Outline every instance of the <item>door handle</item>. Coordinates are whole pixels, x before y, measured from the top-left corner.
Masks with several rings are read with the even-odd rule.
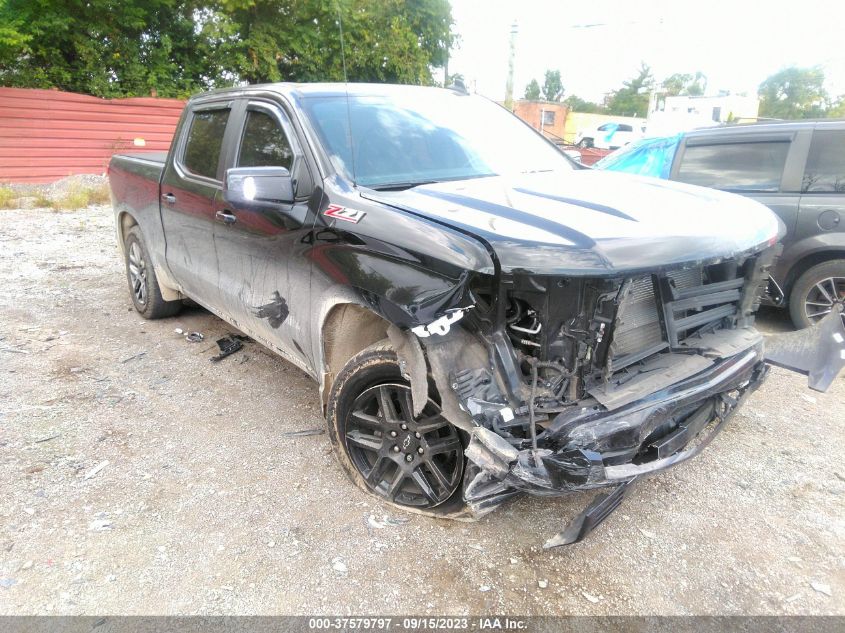
[[[176,200],[176,198],[174,194],[170,193],[166,193],[161,196],[162,200],[169,204],[175,204]]]
[[[226,224],[233,224],[237,219],[235,215],[227,211],[222,210],[218,210],[215,214],[216,219]]]

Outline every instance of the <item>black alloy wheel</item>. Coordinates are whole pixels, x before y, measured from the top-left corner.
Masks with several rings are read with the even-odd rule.
[[[829,314],[835,305],[842,305],[845,300],[845,277],[830,277],[820,280],[810,288],[804,302],[804,311],[807,318],[811,323],[816,323]]]
[[[355,400],[345,421],[343,439],[348,456],[368,487],[378,495],[396,504],[423,509],[432,508],[450,499],[461,483],[464,465],[463,446],[457,431],[442,415],[439,406],[430,398],[419,417],[413,417],[410,386],[396,382],[376,385],[364,390]]]

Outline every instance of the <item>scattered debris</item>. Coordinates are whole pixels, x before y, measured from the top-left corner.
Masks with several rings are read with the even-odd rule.
[[[89,531],[104,531],[112,529],[112,521],[107,519],[96,519],[89,524]]]
[[[147,352],[143,351],[120,361],[124,364],[128,362],[141,357],[145,355],[146,353]]]
[[[174,333],[180,335],[184,334],[184,330],[183,330],[180,328],[176,328],[175,330],[174,328]]]
[[[193,343],[198,343],[204,341],[204,335],[199,332],[192,332],[186,335],[186,341]]]
[[[802,560],[802,558],[795,556],[791,556],[787,558],[788,561],[793,562],[801,562]]]
[[[41,472],[45,469],[45,464],[34,464],[24,469],[24,474],[35,474]]]
[[[827,584],[814,581],[810,581],[810,585],[814,590],[827,596],[832,597],[831,587]]]
[[[240,337],[231,335],[217,340],[217,344],[220,351],[217,356],[212,357],[210,360],[213,362],[218,362],[242,349],[244,347]]]
[[[509,561],[511,565],[515,565],[519,563],[519,559],[515,558],[510,558]]]
[[[482,592],[487,592],[491,590],[491,587],[487,585],[482,585],[479,587],[479,591]]]
[[[18,348],[4,347],[0,347],[0,351],[10,352],[11,353],[28,354],[31,353],[27,350],[20,349]]]
[[[107,460],[102,462],[93,468],[84,475],[83,479],[87,480],[93,477],[98,473],[104,468],[109,465],[110,462]]]
[[[845,482],[845,476],[836,471],[833,471],[834,476],[841,481]]]
[[[61,432],[60,432],[55,433],[55,434],[38,439],[34,440],[34,443],[41,443],[46,442],[59,437],[61,436]]]
[[[30,507],[23,508],[25,513],[31,516],[35,514],[35,509]]]
[[[284,437],[299,437],[319,435],[323,434],[326,430],[323,428],[316,428],[312,429],[308,429],[296,431],[286,432],[280,434]]]
[[[16,584],[17,584],[17,580],[11,578],[7,578],[3,577],[5,578],[0,578],[0,587],[7,589],[11,587]]]
[[[547,580],[543,579],[538,581],[538,585],[540,589],[545,589],[547,588],[549,584]]]
[[[332,568],[336,571],[343,574],[347,573],[348,569],[345,563],[341,559],[337,558],[333,560]]]
[[[582,595],[590,602],[595,604],[599,602],[600,600],[601,599],[588,593],[584,591],[581,591]]]
[[[803,399],[809,403],[814,404],[818,401],[817,400],[814,396],[811,396],[802,392],[799,392],[799,396]]]
[[[29,560],[24,563],[21,567],[22,570],[27,570],[33,567],[33,560]]]
[[[473,543],[471,543],[467,546],[478,551],[482,552],[484,551],[483,547],[479,544]]]
[[[784,600],[785,603],[790,603],[798,599],[802,596],[802,592],[798,592],[798,593],[792,595]]]
[[[639,527],[639,531],[647,538],[652,539],[654,539],[658,536],[653,532],[649,531]]]
[[[267,542],[267,546],[270,548],[276,547],[275,546],[275,541],[271,540]]]
[[[366,523],[370,528],[381,529],[388,527],[393,527],[406,524],[410,520],[406,518],[393,518],[386,515],[383,516],[380,522],[374,515],[370,514],[366,519]]]

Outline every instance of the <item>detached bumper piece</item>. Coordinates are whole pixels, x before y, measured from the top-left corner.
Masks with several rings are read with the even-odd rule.
[[[544,543],[543,548],[547,549],[579,542],[608,517],[613,511],[619,507],[636,479],[632,479],[617,486],[611,493],[597,495],[586,509],[571,522],[567,525],[565,529]]]
[[[808,376],[808,386],[813,390],[825,392],[845,365],[845,324],[842,305],[835,304],[828,315],[812,326],[803,330],[771,336],[766,341],[765,359],[767,363],[785,368]]]
[[[538,449],[519,449],[490,429],[479,427],[473,431],[466,453],[471,466],[466,478],[463,498],[475,514],[484,514],[515,494],[524,493],[541,496],[560,496],[571,492],[612,487],[612,493],[600,495],[570,526],[545,544],[550,547],[578,542],[603,521],[621,502],[635,480],[675,466],[697,455],[724,427],[737,408],[764,379],[769,369],[762,361],[762,350],[751,349],[716,364],[712,368],[626,406],[610,411],[598,406],[582,408],[557,416],[538,437]]]

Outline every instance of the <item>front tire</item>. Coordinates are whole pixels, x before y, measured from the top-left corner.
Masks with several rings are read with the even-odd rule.
[[[163,299],[149,254],[138,226],[136,225],[127,232],[124,245],[124,249],[126,270],[130,293],[136,311],[147,319],[158,319],[172,316],[179,312],[182,306],[181,301],[167,301]]]
[[[339,373],[330,392],[327,414],[330,436],[339,462],[348,476],[358,487],[387,501],[407,509],[451,511],[462,505],[461,486],[464,469],[464,447],[458,430],[444,418],[436,401],[430,396],[420,416],[413,416],[409,383],[402,376],[397,357],[388,341],[382,341],[364,350],[352,358]]]
[[[830,312],[834,304],[842,304],[845,300],[845,259],[827,261],[812,267],[803,273],[794,284],[790,294],[789,304],[790,316],[796,328],[801,329],[808,327],[819,321]]]

